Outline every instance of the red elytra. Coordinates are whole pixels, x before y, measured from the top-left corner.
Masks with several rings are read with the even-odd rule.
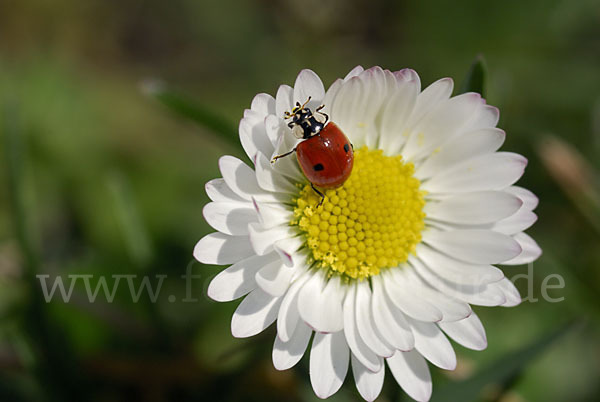
[[[327,189],[335,188],[340,186],[347,180],[351,173],[353,167],[354,157],[353,148],[347,138],[339,127],[334,122],[329,122],[315,135],[299,143],[296,149],[297,158],[300,166],[304,174],[310,182],[319,187]]]

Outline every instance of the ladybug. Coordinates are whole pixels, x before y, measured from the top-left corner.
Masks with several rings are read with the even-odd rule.
[[[311,97],[302,105],[298,102],[291,112],[285,112],[284,119],[292,119],[288,124],[296,138],[305,139],[289,152],[273,157],[272,163],[279,159],[295,152],[300,166],[304,174],[311,184],[312,189],[322,198],[317,206],[321,205],[324,199],[324,194],[315,187],[330,189],[340,187],[349,177],[353,168],[354,158],[353,146],[339,127],[333,122],[329,121],[329,116],[321,111],[325,105],[318,106],[313,113],[310,109],[306,107]]]

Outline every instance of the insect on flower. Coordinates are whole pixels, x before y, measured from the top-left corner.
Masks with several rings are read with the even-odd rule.
[[[216,232],[203,236],[194,249],[194,257],[203,264],[228,265],[211,281],[207,294],[221,303],[243,298],[232,317],[231,334],[241,338],[254,336],[276,322],[277,330],[271,356],[276,370],[292,369],[307,354],[311,387],[320,399],[337,393],[351,370],[357,390],[366,401],[374,401],[382,391],[385,376],[391,375],[410,397],[420,402],[429,401],[433,390],[429,364],[452,371],[458,362],[450,338],[468,349],[483,350],[487,345],[485,329],[471,305],[516,307],[522,300],[518,290],[496,265],[520,265],[535,261],[543,251],[525,231],[536,221],[537,197],[527,189],[513,185],[523,174],[527,160],[516,153],[499,151],[506,133],[497,126],[500,111],[473,92],[452,96],[453,80],[444,77],[422,90],[419,75],[411,69],[396,71],[357,67],[326,89],[318,75],[309,69],[300,72],[294,86],[280,85],[276,97],[258,93],[240,123],[240,140],[253,167],[230,155],[219,158],[221,177],[207,182],[206,189],[211,201],[203,209],[203,215]],[[269,164],[295,152],[299,165],[291,157]]]
[[[307,100],[302,106],[298,101],[290,113],[286,111],[284,117],[291,120],[288,124],[296,138],[305,139],[289,152],[273,157],[272,163],[295,152],[300,166],[304,174],[311,184],[312,189],[321,197],[319,205],[324,201],[324,194],[315,187],[316,186],[326,189],[338,188],[348,179],[352,171],[354,160],[354,153],[353,146],[339,127],[333,122],[329,120],[329,116],[321,111],[325,105],[321,105],[315,109],[314,113],[306,106],[312,97]]]

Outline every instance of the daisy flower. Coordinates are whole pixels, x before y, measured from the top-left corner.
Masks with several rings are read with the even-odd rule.
[[[282,85],[275,96],[257,94],[239,125],[240,142],[254,166],[228,155],[218,160],[222,177],[208,182],[205,187],[211,201],[203,210],[205,219],[216,231],[201,239],[194,249],[195,258],[204,264],[231,265],[213,279],[207,291],[212,299],[223,302],[245,297],[232,317],[231,330],[234,337],[254,336],[276,322],[277,331],[272,356],[276,370],[293,368],[305,353],[309,353],[310,380],[317,397],[328,398],[340,388],[351,367],[359,394],[370,402],[378,396],[384,383],[385,366],[403,390],[416,401],[428,401],[433,389],[427,362],[446,370],[455,369],[456,356],[448,337],[467,348],[481,350],[488,346],[483,326],[469,305],[516,306],[521,300],[517,289],[494,264],[517,265],[534,261],[542,252],[533,239],[523,232],[535,222],[537,199],[529,190],[514,185],[524,172],[527,160],[516,153],[498,152],[506,134],[496,126],[500,112],[474,92],[451,97],[454,81],[445,77],[422,90],[418,74],[409,69],[393,72],[376,67],[365,70],[357,66],[345,78],[336,80],[326,91],[320,78],[311,70],[301,70],[293,87]],[[297,102],[304,103],[313,111],[319,106],[339,126],[354,146],[354,167],[348,180],[339,188],[327,190],[322,206],[293,155],[271,163],[270,159],[293,149],[298,143],[283,117]]]

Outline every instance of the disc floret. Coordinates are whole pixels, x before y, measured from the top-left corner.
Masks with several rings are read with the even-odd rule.
[[[395,267],[406,261],[421,239],[421,233],[425,226],[423,208],[425,204],[424,192],[420,190],[420,181],[414,177],[414,167],[412,163],[404,162],[401,156],[385,156],[381,150],[371,150],[363,146],[355,152],[355,164],[352,174],[342,187],[326,191],[323,204],[317,207],[320,200],[309,184],[303,185],[295,202],[293,225],[297,225],[306,239],[306,243],[317,266],[329,270],[331,274],[340,274],[349,279],[362,279],[379,274],[381,269]]]

